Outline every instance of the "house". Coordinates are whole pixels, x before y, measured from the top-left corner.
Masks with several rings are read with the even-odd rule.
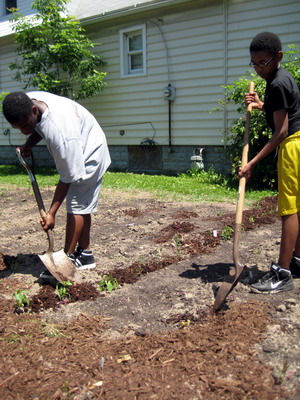
[[[300,0],[283,1],[279,0],[102,0],[72,0],[68,5],[69,13],[79,18],[89,37],[95,42],[102,42],[95,51],[102,55],[107,63],[105,69],[108,73],[104,92],[82,102],[95,116],[106,133],[112,157],[112,170],[174,173],[183,172],[189,169],[192,155],[201,149],[205,168],[212,166],[217,170],[223,170],[226,163],[224,156],[223,130],[230,125],[235,111],[210,113],[217,105],[223,93],[222,86],[237,80],[248,68],[249,59],[248,46],[253,36],[262,31],[273,31],[279,35],[285,51],[290,43],[300,46]],[[12,75],[7,66],[15,58],[13,36],[3,4],[0,21],[0,93],[21,89],[22,85],[12,79]],[[14,146],[24,142],[22,135],[10,127],[1,116],[0,137],[0,163],[15,163]],[[30,0],[6,0],[5,4],[15,3],[25,15],[32,13]],[[39,163],[46,164],[49,160],[44,146],[39,146],[38,157]]]

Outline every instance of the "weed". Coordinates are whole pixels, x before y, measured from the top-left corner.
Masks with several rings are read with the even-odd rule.
[[[182,236],[179,234],[175,234],[173,237],[173,244],[176,250],[178,256],[179,255],[180,255],[182,247],[184,243],[182,239]]]
[[[139,265],[144,266],[146,265],[146,257],[144,255],[140,255],[138,258],[138,260],[137,260]]]
[[[255,220],[254,216],[250,216],[249,218],[249,222],[252,223],[256,222],[255,221]]]
[[[120,261],[125,261],[126,259],[126,257],[124,255],[120,254],[118,254],[118,257]],[[110,258],[113,259],[116,257],[112,255]]]
[[[137,264],[134,269],[133,273],[139,276],[142,275],[144,268],[146,265],[146,259],[144,255],[141,255],[138,257]]]
[[[18,334],[14,333],[10,333],[10,334],[4,337],[0,337],[0,341],[6,341],[11,344],[19,342],[22,342],[21,336]],[[30,338],[30,335],[25,335],[25,337]],[[23,352],[23,349],[22,350]]]
[[[231,227],[227,225],[223,231],[221,233],[221,239],[224,240],[230,240],[234,231],[235,230]]]
[[[10,267],[12,271],[17,272],[20,270],[21,266],[20,262],[18,261],[14,261],[16,262],[12,263]]]
[[[260,254],[261,252],[261,250],[256,248],[257,249],[253,249],[252,252],[254,254]]]
[[[64,384],[63,393],[65,398],[67,399],[71,399],[73,396],[72,397],[72,392],[70,384],[69,384],[67,380]]]
[[[190,326],[191,321],[188,319],[186,320],[181,320],[180,323],[181,327],[186,327]]]
[[[14,343],[21,342],[21,339],[20,335],[12,333],[12,334],[7,337],[8,343]]]
[[[68,297],[69,298],[70,296],[68,292],[68,287],[73,285],[71,281],[65,281],[63,282],[58,282],[56,285],[56,292],[60,300],[62,300]]]
[[[106,291],[112,292],[113,290],[117,289],[118,285],[118,280],[112,276],[110,275],[103,275],[103,277],[99,284],[99,289],[101,292]]]
[[[43,334],[44,332],[45,336],[53,338],[59,336],[67,337],[65,336],[67,335],[62,334],[57,326],[53,324],[49,323],[43,323],[42,326]]]
[[[30,301],[27,296],[28,292],[29,291],[25,290],[18,289],[17,291],[13,293],[13,297],[15,298],[17,303],[17,307],[22,308],[23,308],[30,305]]]
[[[139,276],[141,275],[143,271],[143,267],[144,265],[139,264],[137,265],[136,265],[133,272],[134,274]]]
[[[288,370],[289,366],[288,362],[285,360],[284,362],[281,370],[279,370],[277,377],[277,382],[276,382],[278,385],[282,385],[285,377]]]

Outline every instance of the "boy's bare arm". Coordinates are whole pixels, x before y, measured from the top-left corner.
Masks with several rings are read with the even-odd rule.
[[[245,167],[240,169],[238,174],[239,178],[244,177],[249,180],[253,167],[277,148],[288,135],[288,114],[287,110],[283,109],[277,111],[273,113],[273,117],[275,126],[275,130],[271,138],[257,155],[251,160],[249,162]]]
[[[66,196],[70,186],[70,183],[65,183],[61,181],[59,181],[56,187],[52,202],[49,210],[44,220],[41,221],[41,225],[46,232],[49,229],[53,229],[55,225],[55,217],[57,212],[64,200]]]
[[[21,154],[25,157],[26,157],[30,156],[30,152],[32,148],[42,140],[42,137],[35,131],[33,131],[27,139],[24,145],[20,146]]]

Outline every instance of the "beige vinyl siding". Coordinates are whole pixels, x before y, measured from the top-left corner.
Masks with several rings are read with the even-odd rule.
[[[270,30],[280,35],[285,51],[288,43],[300,44],[300,1],[283,2],[279,0],[271,1],[228,1],[211,2],[211,6],[204,6],[200,1],[198,8],[176,14],[176,10],[151,21],[143,20],[147,26],[147,76],[138,77],[120,78],[117,25],[110,34],[99,31],[99,37],[103,44],[101,52],[105,54],[108,62],[107,71],[109,72],[108,85],[102,95],[95,98],[95,102],[88,101],[89,106],[93,109],[107,134],[109,144],[138,144],[146,137],[152,137],[153,133],[150,121],[155,129],[155,140],[162,145],[168,144],[168,104],[163,98],[163,88],[170,82],[176,86],[176,99],[172,104],[172,144],[177,145],[219,145],[223,143],[222,128],[230,125],[236,113],[232,110],[225,114],[221,112],[209,112],[216,107],[223,93],[222,85],[238,79],[248,68],[249,58],[248,47],[253,36],[263,30]],[[141,24],[141,19],[128,25]],[[119,134],[121,128],[125,131],[124,137]],[[168,54],[169,67],[167,67],[166,51]],[[146,123],[137,125],[127,125],[142,122]],[[161,29],[166,43],[162,41]]]
[[[154,140],[161,145],[168,145],[168,104],[163,95],[164,87],[171,83],[176,87],[176,99],[172,104],[172,144],[177,145],[193,144],[197,145],[208,144],[221,144],[220,131],[223,125],[223,112],[213,118],[209,112],[216,106],[216,102],[220,95],[220,87],[223,83],[224,70],[223,59],[223,42],[222,5],[220,1],[218,6],[209,7],[178,14],[163,16],[163,23],[145,19],[147,40],[147,76],[140,76],[120,78],[120,69],[118,31],[118,27],[114,27],[113,32],[101,31],[91,37],[96,41],[101,41],[102,45],[100,51],[107,59],[108,84],[102,95],[94,97],[96,101],[86,100],[83,103],[96,114],[107,135],[109,144],[139,144],[146,137],[152,138],[155,130]],[[125,136],[120,136],[119,132],[122,128],[125,132]],[[137,26],[142,21],[136,21]],[[131,28],[133,24],[127,26]]]
[[[251,38],[261,31],[270,31],[279,35],[283,45],[283,51],[289,50],[287,44],[298,44],[300,47],[300,1],[263,0],[265,1],[257,0],[256,1],[228,2],[228,41],[227,45],[228,51],[228,80],[231,82],[236,79],[243,71],[248,68],[249,58],[249,54],[248,49]]]
[[[164,87],[171,83],[176,87],[176,98],[172,105],[172,144],[197,146],[222,145],[223,136],[222,131],[225,126],[229,126],[236,114],[231,108],[226,114],[221,111],[212,113],[223,93],[222,85],[238,79],[248,68],[249,58],[248,47],[253,36],[263,30],[273,31],[280,36],[285,52],[289,43],[300,44],[300,0],[283,1],[279,0],[214,0],[210,1],[200,0],[189,3],[185,1],[184,8],[177,5],[167,8],[160,8],[154,11],[124,16],[120,15],[108,23],[105,16],[91,27],[84,25],[92,41],[103,44],[95,47],[95,52],[103,55],[108,64],[102,69],[108,72],[107,83],[103,93],[81,102],[96,116],[106,133],[109,145],[139,145],[144,138],[152,138],[160,145],[168,145],[168,104],[163,95]],[[119,30],[133,27],[142,24],[146,24],[147,50],[147,74],[140,76],[121,77],[120,66]],[[12,45],[4,45],[0,38],[1,55],[0,60],[0,90],[10,91],[19,89],[22,85],[13,81],[7,67],[13,59]],[[13,133],[12,140],[19,142],[23,140],[20,134]],[[0,144],[8,144],[7,137],[0,134]],[[120,136],[120,130],[124,130],[126,135]],[[1,127],[6,126],[1,118]]]
[[[9,63],[14,61],[15,57],[14,46],[11,44],[7,44],[5,45],[1,45],[1,54],[5,54],[5,57],[0,57],[0,92],[9,92],[21,90],[21,84],[13,79],[14,74],[10,71],[8,67]],[[1,112],[0,125],[0,145],[8,145],[10,140],[12,144],[17,145],[24,143],[24,136],[20,132],[16,130],[11,128],[10,124],[5,120]],[[3,134],[4,131],[9,128],[11,133],[10,137]]]

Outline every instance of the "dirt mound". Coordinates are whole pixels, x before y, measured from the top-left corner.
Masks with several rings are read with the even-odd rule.
[[[33,296],[30,302],[30,310],[33,312],[40,312],[47,309],[52,309],[54,310],[60,306],[78,301],[94,300],[100,295],[99,291],[92,284],[88,283],[81,283],[79,284],[65,287],[65,291],[62,299],[55,291],[55,288],[49,285],[46,285],[41,288],[38,293]],[[58,286],[64,287],[58,283]]]

